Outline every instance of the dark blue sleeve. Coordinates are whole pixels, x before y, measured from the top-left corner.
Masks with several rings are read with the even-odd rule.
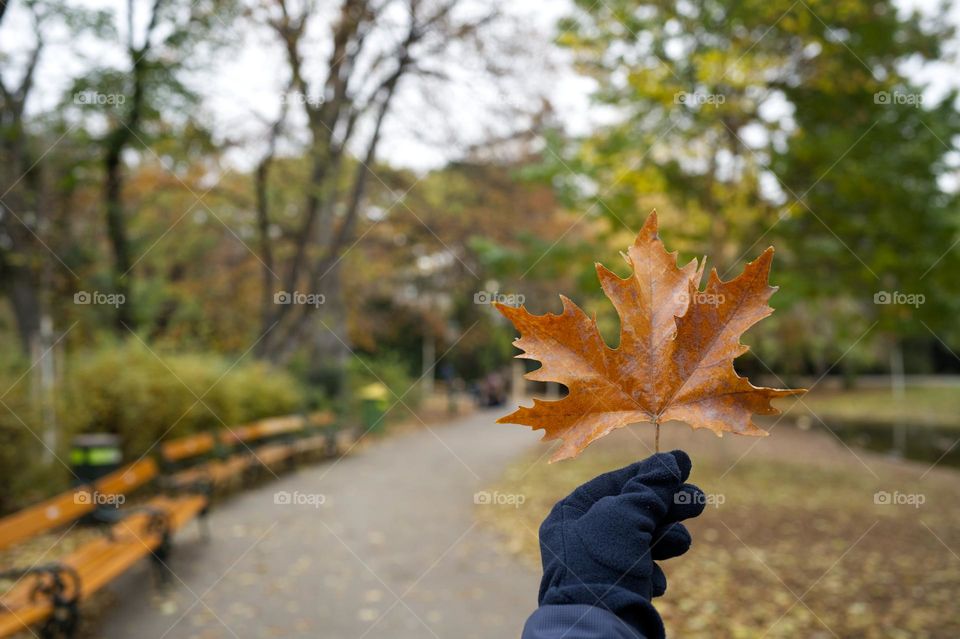
[[[521,639],[607,639],[645,639],[639,632],[611,612],[602,608],[581,604],[570,604],[566,605],[545,605],[540,607],[530,616],[525,625]]]

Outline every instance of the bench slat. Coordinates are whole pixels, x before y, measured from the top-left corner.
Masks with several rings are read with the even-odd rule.
[[[214,448],[216,444],[216,439],[212,433],[202,433],[196,435],[174,439],[163,443],[160,448],[161,455],[166,462],[176,462],[211,452]]]
[[[321,411],[304,416],[296,415],[259,420],[236,428],[198,434],[164,442],[159,449],[164,463],[175,464],[212,453],[221,443],[238,451],[225,459],[206,461],[168,477],[176,485],[186,485],[206,481],[216,485],[229,481],[259,463],[270,466],[291,458],[298,453],[319,449],[328,446],[327,437],[312,430],[334,423],[334,415],[329,411]],[[151,519],[148,513],[135,513],[111,527],[113,538],[96,538],[61,560],[64,565],[74,568],[81,577],[80,599],[87,598],[154,551],[162,541],[160,535],[149,527]],[[84,487],[66,492],[0,520],[0,550],[70,522],[92,511],[95,505],[91,499],[77,498],[92,487]],[[37,577],[27,576],[7,593],[0,595],[0,637],[7,637],[43,620],[53,612],[49,604],[31,597]],[[144,459],[117,471],[94,483],[92,488],[100,493],[113,495],[126,494],[155,478],[160,470],[152,459]],[[167,513],[171,532],[176,531],[204,510],[207,504],[206,497],[198,494],[177,497],[159,496],[146,503]],[[270,443],[253,448],[253,444],[284,435],[294,436],[295,440]]]
[[[92,511],[95,505],[89,497],[89,487],[81,487],[63,493],[52,498],[14,513],[0,520],[0,549],[16,544],[44,532],[64,525]],[[128,493],[150,480],[157,474],[157,464],[151,459],[145,459],[113,472],[94,483],[94,489],[101,493],[113,495]]]
[[[105,494],[127,494],[154,479],[159,473],[157,463],[151,458],[145,458],[106,476],[97,481],[94,485],[99,492]]]
[[[78,500],[79,491],[70,491],[47,500],[29,508],[19,511],[0,520],[0,550],[32,537],[45,531],[68,523],[93,510],[93,504],[88,500]]]
[[[148,556],[158,547],[162,540],[159,532],[149,530],[150,515],[146,513],[136,513],[112,526],[112,538],[102,537],[89,542],[61,561],[64,565],[74,568],[80,576],[81,583],[80,600],[84,599],[94,594],[142,559]],[[44,600],[31,600],[36,577],[26,576],[11,591],[0,597],[0,638],[21,631],[52,614],[52,607]],[[147,506],[163,510],[169,517],[170,533],[176,532],[206,507],[206,499],[198,494],[179,498],[157,497],[147,502]]]

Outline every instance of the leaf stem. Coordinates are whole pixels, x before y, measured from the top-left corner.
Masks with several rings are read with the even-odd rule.
[[[660,449],[660,424],[658,420],[655,424],[655,453],[659,453]]]

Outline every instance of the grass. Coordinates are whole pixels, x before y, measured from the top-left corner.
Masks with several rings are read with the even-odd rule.
[[[818,388],[803,397],[801,403],[791,399],[781,400],[781,405],[792,418],[812,413],[828,423],[835,422],[857,422],[895,425],[948,427],[960,429],[960,386],[912,386],[906,388],[902,397],[896,398],[889,388],[866,388],[847,390]]]
[[[663,563],[670,583],[666,595],[656,601],[671,637],[828,637],[900,638],[960,636],[960,533],[958,471],[923,464],[899,461],[846,448],[829,434],[776,425],[770,438],[759,439],[731,436],[720,439],[705,431],[693,432],[681,425],[667,425],[661,433],[666,446],[687,449],[694,461],[693,480],[718,502],[689,524],[695,544],[687,555]],[[588,478],[648,455],[652,440],[651,429],[641,425],[618,431],[592,446],[575,460],[547,466],[542,449],[515,464],[494,489],[526,496],[522,507],[479,507],[477,515],[501,532],[504,546],[523,560],[539,567],[537,528],[552,504]],[[876,504],[877,491],[924,496],[921,506]]]

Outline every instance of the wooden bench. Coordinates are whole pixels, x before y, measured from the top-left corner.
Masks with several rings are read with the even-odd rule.
[[[212,492],[240,479],[263,467],[273,471],[299,457],[331,449],[333,437],[329,427],[335,421],[331,412],[319,412],[304,416],[297,415],[265,419],[230,429],[223,429],[216,433],[206,433],[179,438],[165,442],[160,447],[161,462],[167,474],[165,481],[169,487],[179,490],[194,488],[198,492]]]
[[[334,417],[331,412],[323,411],[308,415],[299,439],[294,444],[297,455],[307,457],[318,453],[327,456],[332,456],[337,452],[336,443],[337,432],[330,427],[334,424]]]
[[[163,480],[167,487],[179,490],[189,490],[209,494],[215,486],[223,485],[230,477],[243,472],[245,464],[234,467],[227,462],[225,453],[219,447],[219,440],[211,433],[202,433],[163,442],[160,446],[160,460],[165,475]]]
[[[287,416],[261,420],[250,424],[222,432],[221,435],[225,443],[231,443],[239,454],[249,453],[253,458],[252,467],[262,466],[272,471],[282,464],[290,461],[296,455],[293,441],[304,426],[305,418],[301,416]]]
[[[13,586],[0,596],[0,637],[6,637],[42,623],[41,636],[59,637],[72,635],[76,627],[78,603],[89,597],[148,555],[161,563],[168,553],[171,536],[207,507],[207,499],[202,495],[156,496],[139,505],[124,509],[104,508],[104,503],[118,503],[121,495],[125,496],[157,477],[158,465],[151,459],[144,459],[117,471],[88,486],[80,487],[18,512],[0,520],[0,549],[7,548],[86,517],[101,522],[104,534],[86,543],[68,555],[53,562],[16,569],[0,571],[0,579],[14,580]],[[107,516],[97,515],[102,510],[114,510]]]
[[[330,452],[334,432],[328,427],[334,423],[332,412],[317,412],[304,417],[295,416],[262,420],[247,427],[239,435],[245,442],[254,441],[269,442],[253,450],[257,462],[271,469],[278,465],[287,463],[299,457],[303,457],[316,452]]]

